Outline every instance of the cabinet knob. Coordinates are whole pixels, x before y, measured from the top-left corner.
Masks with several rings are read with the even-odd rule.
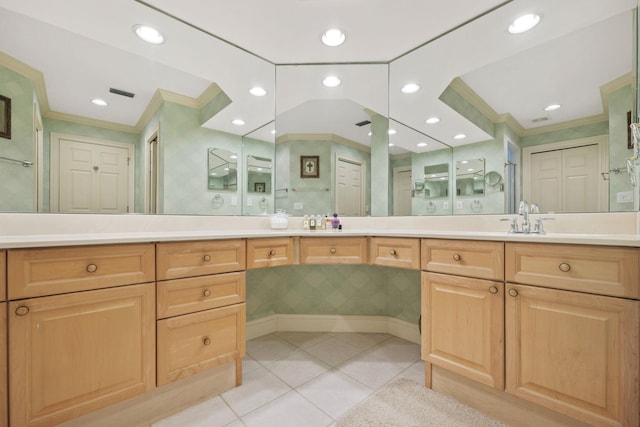
[[[457,262],[461,260],[462,256],[461,258],[461,255],[460,255],[456,253],[456,254],[453,255],[453,257],[454,261],[458,261]]]
[[[568,272],[572,269],[571,268],[570,264],[566,263],[562,262],[564,263],[559,264],[559,270],[563,272]]]
[[[335,254],[336,253],[336,249],[335,248],[331,248],[330,251],[331,254]]]
[[[492,286],[489,288],[489,292],[492,294],[497,294],[499,290],[498,289],[496,286]]]
[[[208,255],[204,255],[203,257],[203,261],[206,262],[210,262],[211,260],[211,256],[207,254]]]
[[[209,289],[205,289],[203,292],[203,296],[205,297],[209,297],[211,295],[211,291]]]
[[[517,297],[519,293],[518,292],[517,290],[512,288],[513,289],[509,289],[509,292],[508,290],[509,295],[513,297]]]
[[[276,255],[276,251],[275,249],[271,249],[269,252],[269,256],[274,256]]]
[[[29,313],[29,308],[26,306],[18,306],[15,311],[15,314],[20,317],[25,316]]]
[[[86,268],[86,271],[90,273],[92,273],[96,272],[98,268],[96,264],[88,264]]]
[[[389,254],[393,256],[396,256],[397,255],[397,251],[394,249],[390,249]]]
[[[211,339],[209,337],[205,337],[203,340],[203,344],[206,346],[210,345],[211,343]]]

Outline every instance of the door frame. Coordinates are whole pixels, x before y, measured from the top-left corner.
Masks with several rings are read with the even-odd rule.
[[[143,151],[144,163],[143,179],[145,191],[144,192],[144,213],[157,214],[160,202],[159,197],[160,175],[159,171],[160,163],[160,127],[158,124],[145,139],[145,147]],[[151,145],[155,139],[155,148]],[[155,206],[152,206],[152,201],[155,202]],[[152,167],[155,166],[155,171]]]
[[[86,143],[102,145],[126,149],[128,153],[128,171],[129,175],[128,184],[128,198],[129,213],[134,211],[135,162],[135,148],[133,144],[126,143],[76,135],[53,132],[50,133],[50,212],[59,212],[59,201],[60,157],[60,139],[70,139]]]
[[[608,172],[609,168],[609,140],[607,135],[601,135],[597,136],[559,142],[526,147],[522,148],[522,164],[523,200],[527,200],[531,203],[536,201],[529,200],[531,192],[531,159],[532,155],[543,152],[560,150],[574,148],[591,145],[597,145],[599,150],[598,169],[598,173]],[[598,211],[603,212],[608,211],[609,193],[608,181],[604,180],[599,180],[599,190]]]
[[[399,210],[398,201],[399,187],[399,181],[398,176],[400,172],[412,172],[412,168],[411,165],[407,165],[403,166],[394,167],[393,170],[393,216],[397,215],[397,211]],[[412,213],[410,211],[410,216]],[[411,182],[413,183],[413,179]]]
[[[334,188],[335,212],[339,212],[339,192],[337,184],[339,179],[338,172],[338,162],[342,161],[358,165],[360,166],[361,198],[360,196],[360,215],[362,216],[366,214],[366,208],[365,210],[367,189],[366,172],[366,161],[348,157],[339,153],[335,153],[335,166],[333,188]]]

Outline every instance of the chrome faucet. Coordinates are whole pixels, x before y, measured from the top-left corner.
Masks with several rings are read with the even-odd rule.
[[[529,214],[539,213],[539,206],[535,203],[529,204],[526,200],[522,200],[519,205],[518,214],[523,217],[520,226],[517,218],[504,218],[500,221],[510,221],[510,228],[508,232],[510,234],[535,234],[544,235],[545,233],[542,221],[547,220],[552,220],[555,218],[535,218],[535,223],[532,229],[531,220]]]
[[[529,212],[529,205],[527,201],[526,200],[522,200],[519,205],[518,214],[522,216],[523,216],[521,230],[522,233],[529,233],[530,231]]]

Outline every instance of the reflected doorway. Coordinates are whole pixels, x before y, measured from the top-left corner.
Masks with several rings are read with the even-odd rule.
[[[402,167],[397,167],[393,169],[394,181],[393,179],[394,187],[394,193],[393,197],[394,203],[394,216],[409,216],[412,214],[411,210],[412,196],[412,175],[411,166],[404,166]]]
[[[365,166],[363,162],[336,155],[336,212],[341,216],[361,216],[365,215],[365,190],[364,186],[365,180]]]

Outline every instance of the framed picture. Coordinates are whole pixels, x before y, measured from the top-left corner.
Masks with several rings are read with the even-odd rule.
[[[0,95],[0,137],[11,139],[11,99],[7,97]]]
[[[319,178],[319,156],[300,156],[300,178]]]
[[[266,187],[264,182],[257,182],[255,183],[254,184],[254,192],[265,192],[265,187]]]

